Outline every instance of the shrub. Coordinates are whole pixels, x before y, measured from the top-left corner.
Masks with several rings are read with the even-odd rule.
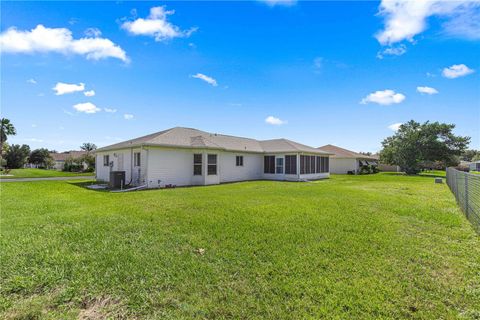
[[[371,173],[371,170],[369,165],[362,165],[360,168],[360,172],[358,173],[363,174],[367,174]]]
[[[83,170],[83,162],[81,158],[69,158],[65,160],[63,171],[72,172],[79,172]]]

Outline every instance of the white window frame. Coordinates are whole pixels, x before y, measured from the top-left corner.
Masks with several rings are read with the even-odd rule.
[[[216,154],[207,154],[207,175],[218,175],[218,155]],[[212,166],[215,166],[215,173],[211,173],[209,172],[210,170],[208,169]],[[210,156],[215,156],[215,162],[210,162]]]
[[[109,154],[105,155],[103,155],[103,166],[110,166],[110,163]]]
[[[284,157],[276,157],[275,160],[275,174],[284,174],[284,168],[285,164]],[[279,159],[281,163],[279,166]],[[281,169],[279,172],[279,168]]]
[[[202,170],[203,172],[203,155],[201,153],[197,153],[193,155],[193,175],[196,176],[201,176],[203,175]],[[200,167],[200,173],[198,174],[195,173],[195,169],[196,167]],[[200,156],[200,162],[195,162],[195,156],[199,156],[198,155]]]
[[[141,153],[139,152],[134,152],[134,167],[140,167],[141,165]]]

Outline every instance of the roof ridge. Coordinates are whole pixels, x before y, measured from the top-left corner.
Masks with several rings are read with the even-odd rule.
[[[280,140],[283,140],[288,144],[294,148],[294,149],[298,150],[300,149],[291,142],[294,142],[288,139],[283,138]],[[305,146],[307,145],[302,145]]]

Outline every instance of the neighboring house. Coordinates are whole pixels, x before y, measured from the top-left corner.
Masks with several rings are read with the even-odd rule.
[[[480,171],[480,160],[472,162],[469,165],[469,170],[472,171]]]
[[[125,171],[125,179],[128,185],[145,185],[150,188],[164,187],[170,185],[182,186],[195,185],[206,185],[237,181],[267,179],[272,180],[285,180],[298,181],[325,178],[329,177],[329,153],[295,142],[285,139],[279,139],[260,141],[252,139],[212,133],[189,128],[177,127],[105,147],[96,150],[96,176],[98,180],[109,181],[110,171]]]
[[[330,173],[343,174],[351,173],[355,174],[359,173],[362,165],[378,165],[378,160],[374,157],[365,155],[352,151],[329,144],[324,146],[317,148],[318,150],[333,154],[330,158]]]
[[[54,165],[53,169],[58,170],[63,170],[64,168],[65,161],[70,158],[76,159],[86,154],[86,152],[84,151],[65,151],[67,152],[57,153],[50,153],[50,155],[54,161]],[[84,168],[86,168],[86,164],[84,164]]]

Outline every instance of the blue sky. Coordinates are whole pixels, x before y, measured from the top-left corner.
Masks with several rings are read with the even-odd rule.
[[[378,151],[384,138],[394,133],[394,125],[412,119],[423,122],[427,120],[455,123],[457,134],[472,136],[471,147],[480,149],[480,57],[479,3],[470,1],[451,2],[433,1],[428,5],[408,4],[392,6],[387,2],[274,2],[72,2],[1,2],[1,115],[12,120],[19,133],[8,142],[29,144],[32,148],[43,147],[60,151],[75,149],[83,142],[93,142],[101,146],[176,126],[192,127],[208,131],[264,139],[284,137],[313,146],[332,144],[358,151]]]

